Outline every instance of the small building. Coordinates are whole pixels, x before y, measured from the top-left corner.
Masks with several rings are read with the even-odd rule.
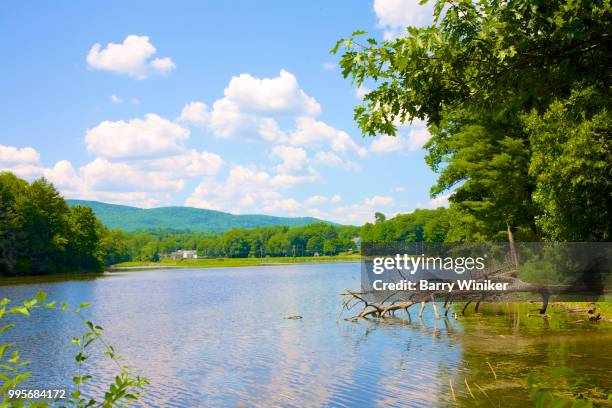
[[[362,239],[361,237],[355,237],[350,240],[355,244],[355,246],[359,249],[361,247]]]
[[[181,249],[171,253],[170,258],[175,260],[184,259],[198,259],[197,251],[195,250],[185,250]]]

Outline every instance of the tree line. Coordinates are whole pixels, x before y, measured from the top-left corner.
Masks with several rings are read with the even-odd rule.
[[[506,239],[528,241],[609,241],[612,224],[612,73],[611,8],[609,2],[602,0],[548,1],[529,0],[508,2],[503,0],[464,1],[436,0],[434,6],[434,24],[424,27],[409,27],[396,39],[380,41],[359,30],[339,41],[331,52],[341,53],[342,74],[359,85],[372,89],[355,109],[355,120],[365,136],[396,135],[399,125],[422,119],[427,122],[432,137],[425,146],[427,164],[439,175],[431,195],[450,194],[451,239],[469,241]]]
[[[247,229],[235,228],[221,234],[163,229],[129,232],[118,229],[110,230],[101,223],[90,208],[78,205],[70,207],[53,185],[43,178],[29,183],[9,172],[2,172],[0,176],[0,276],[20,276],[80,272],[95,272],[103,270],[106,266],[126,261],[157,261],[178,250],[196,250],[199,257],[295,257],[336,254],[359,251],[359,239],[375,242],[408,241],[424,241],[443,242],[449,229],[446,210],[442,208],[435,210],[419,210],[387,220],[378,212],[375,223],[366,223],[363,227],[320,223],[297,227],[278,226]]]
[[[101,271],[105,264],[105,239],[109,232],[98,220],[90,208],[78,206],[70,208],[54,186],[43,178],[29,183],[8,172],[2,172],[0,178],[0,275],[24,275],[61,273],[76,271]]]

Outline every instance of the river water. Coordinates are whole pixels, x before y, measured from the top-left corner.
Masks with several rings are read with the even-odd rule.
[[[344,320],[351,315],[341,311],[341,291],[359,288],[360,267],[357,262],[205,269],[181,269],[115,272],[85,279],[61,278],[47,280],[3,281],[0,296],[18,300],[33,296],[40,287],[48,293],[48,299],[75,304],[89,302],[92,306],[82,311],[85,317],[104,327],[107,339],[122,355],[133,370],[147,376],[152,384],[140,404],[147,407],[324,406],[523,406],[531,404],[524,380],[532,370],[546,375],[553,367],[570,367],[605,389],[612,387],[612,332],[606,324],[585,324],[576,316],[553,318],[550,324],[538,317],[527,317],[525,310],[508,305],[485,308],[478,315],[470,308],[466,317],[435,320],[429,306],[420,320],[414,309],[410,322],[404,314],[383,323]],[[16,318],[16,327],[2,334],[2,341],[16,341],[23,358],[32,362],[29,368],[34,374],[20,388],[37,389],[66,389],[75,372],[75,348],[69,340],[83,332],[83,321],[72,315],[55,311],[37,311],[30,316]],[[99,396],[116,371],[115,366],[102,357],[93,357],[85,368],[95,376],[84,392]],[[297,314],[302,319],[286,319]]]

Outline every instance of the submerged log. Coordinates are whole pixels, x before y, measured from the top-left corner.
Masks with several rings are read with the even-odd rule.
[[[363,292],[347,291],[341,295],[348,297],[344,304],[344,308],[348,311],[361,304],[362,309],[354,318],[365,318],[372,317],[383,318],[392,316],[394,312],[403,310],[409,315],[408,310],[412,305],[420,303],[419,318],[422,318],[427,302],[431,302],[436,320],[440,318],[436,304],[436,299],[444,299],[445,317],[448,313],[448,307],[455,299],[459,298],[466,302],[461,312],[464,316],[467,308],[471,303],[476,302],[474,311],[478,312],[480,304],[487,298],[487,294],[480,291],[464,291],[454,290],[450,292],[445,291],[441,292],[430,291],[426,292],[390,292],[386,297],[382,299],[383,292]],[[542,305],[538,310],[540,317],[545,317],[551,295],[582,293],[584,288],[573,285],[537,285],[522,281],[515,276],[516,271],[512,270],[485,276],[477,281],[482,281],[493,278],[500,282],[507,282],[509,287],[501,294],[496,295],[490,294],[491,298],[498,296],[519,293],[526,293],[539,294],[542,299]],[[600,319],[602,315],[594,315],[594,303],[589,310],[589,320],[596,321]]]

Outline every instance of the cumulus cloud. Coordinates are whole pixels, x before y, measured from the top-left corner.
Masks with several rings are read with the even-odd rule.
[[[296,114],[315,115],[319,113],[321,108],[318,102],[312,97],[308,95],[300,88],[297,80],[294,75],[282,69],[278,76],[273,78],[257,78],[247,74],[242,74],[231,79],[229,84],[224,91],[225,97],[240,107],[241,111],[268,114]]]
[[[246,128],[263,129],[263,134],[268,135],[265,129],[271,125],[271,116],[304,115],[308,116],[317,115],[321,109],[319,103],[301,89],[295,76],[282,69],[277,77],[269,78],[258,78],[248,74],[243,74],[233,77],[224,91],[224,97],[216,100],[209,111],[203,102],[195,101],[185,106],[179,118],[180,120],[202,126],[206,124],[215,136],[222,138],[230,138]],[[271,136],[265,140],[272,141]]]
[[[425,26],[433,23],[433,0],[421,5],[419,0],[374,0],[374,10],[378,19],[378,25],[384,29],[384,39],[392,39],[404,35],[406,26]]]
[[[191,149],[178,154],[144,161],[141,165],[147,168],[170,172],[174,174],[191,177],[200,176],[213,176],[217,174],[225,162],[222,157],[217,154],[204,151],[198,151]]]
[[[362,202],[346,206],[339,207],[334,210],[336,219],[349,224],[360,225],[364,223],[373,221],[375,212],[387,212],[392,209],[395,203],[393,197],[376,195],[371,197],[365,198]]]
[[[343,159],[338,155],[332,152],[326,151],[318,151],[315,156],[313,162],[314,163],[324,166],[343,169],[349,171],[360,171],[360,166],[348,160]]]
[[[28,179],[41,176],[44,169],[40,164],[40,155],[36,150],[30,147],[25,147],[21,148],[10,146],[0,145],[0,171],[10,171],[21,177]]]
[[[371,143],[370,147],[370,151],[376,153],[384,153],[395,152],[404,150],[407,145],[406,139],[402,136],[397,135],[397,136],[380,135]]]
[[[233,165],[225,181],[213,178],[206,178],[199,184],[185,202],[187,206],[215,209],[222,209],[240,214],[247,207],[252,211],[273,213],[270,209],[278,206],[277,202],[288,199],[281,192],[294,186],[316,180],[317,174],[294,175],[288,174],[272,174],[264,170],[258,169],[253,166]]]
[[[75,193],[84,190],[84,184],[72,165],[68,160],[60,160],[52,167],[44,170],[44,176],[57,187],[61,189],[65,192]]]
[[[40,156],[38,152],[34,149],[30,147],[19,148],[11,146],[0,145],[0,163],[7,166],[19,164],[37,164],[40,160]]]
[[[121,104],[123,102],[122,98],[121,98],[115,94],[114,94],[110,96],[111,103],[112,102],[116,104]]]
[[[184,106],[179,117],[178,116],[178,121],[183,122],[190,122],[199,125],[206,125],[209,119],[210,114],[209,113],[206,104],[198,101],[194,101]]]
[[[337,152],[346,153],[352,152],[364,157],[367,153],[365,148],[359,147],[349,135],[348,133],[337,129],[323,122],[310,117],[298,117],[296,121],[296,126],[289,136],[290,143],[297,145],[306,145],[320,147],[326,145],[330,145],[331,149]]]
[[[307,160],[307,154],[304,149],[295,147],[279,145],[274,147],[270,155],[273,158],[279,158],[282,162],[276,168],[277,172],[282,173],[290,173],[301,170],[305,167]]]
[[[450,204],[449,201],[450,196],[451,197],[452,193],[447,193],[449,194],[439,195],[440,196],[434,198],[429,201],[429,207],[431,208],[446,207],[448,208]]]
[[[332,204],[339,203],[343,198],[339,195],[334,195],[329,197],[320,195],[309,196],[304,202],[304,206],[305,205],[309,207],[322,205],[327,204]]]
[[[133,205],[140,207],[149,207],[171,202],[172,194],[183,189],[184,181],[178,174],[166,171],[153,171],[149,169],[144,169],[132,164],[112,162],[102,158],[98,158],[76,170],[68,160],[58,161],[55,165],[44,170],[43,175],[67,196],[81,199],[100,200],[111,203]]]
[[[398,125],[398,131],[396,136],[381,135],[374,139],[369,148],[370,151],[376,153],[384,153],[404,151],[404,150],[415,151],[421,149],[431,136],[427,129],[426,122],[421,120],[415,120],[409,125]]]
[[[165,76],[172,70],[177,67],[170,57],[166,57],[164,58],[157,58],[151,61],[150,65],[159,73]]]
[[[166,75],[177,66],[169,57],[152,59],[152,55],[156,54],[156,49],[150,42],[148,36],[128,35],[122,43],[109,43],[103,48],[101,44],[97,43],[92,46],[86,58],[87,63],[89,68],[96,70],[104,70],[122,74],[128,75],[137,79],[144,79],[153,74]]]
[[[121,163],[111,162],[102,158],[97,158],[80,169],[81,176],[88,189],[94,190],[111,191],[121,191],[125,192],[136,191],[180,191],[183,187],[184,181],[179,179],[173,178],[171,174],[163,172],[148,172],[140,170],[133,166],[126,163]]]
[[[85,140],[88,152],[102,157],[118,159],[152,157],[156,157],[176,153],[182,149],[183,143],[189,136],[189,130],[177,124],[155,114],[145,114],[144,119],[134,119],[127,121],[104,121],[95,127],[87,130]]]
[[[331,149],[335,154],[315,158],[312,163],[322,163],[327,158],[330,166],[352,170],[358,167],[337,155],[355,154],[362,157],[367,155],[367,149],[358,145],[347,132],[343,131],[315,118],[321,111],[320,104],[311,96],[301,89],[295,76],[282,69],[278,76],[270,78],[258,78],[246,73],[232,78],[224,91],[224,97],[214,101],[211,108],[201,101],[193,101],[184,106],[177,120],[182,123],[196,125],[206,128],[217,138],[230,138],[239,134],[243,137],[258,136],[267,142],[286,146],[275,150],[272,158],[280,158],[280,152],[307,154],[303,148],[320,150],[322,148]],[[288,145],[302,148],[302,150],[288,149]],[[299,164],[303,163],[306,157],[301,157]],[[281,128],[279,121],[286,125]],[[286,126],[292,122],[294,126]],[[292,166],[287,163],[282,166]]]

